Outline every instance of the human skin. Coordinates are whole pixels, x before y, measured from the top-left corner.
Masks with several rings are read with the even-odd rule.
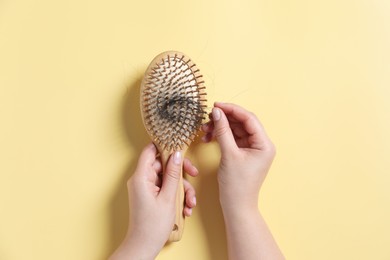
[[[127,234],[123,242],[110,258],[111,260],[134,259],[154,259],[158,254],[166,242],[171,232],[174,222],[176,211],[175,206],[176,194],[179,184],[179,177],[181,173],[182,160],[185,173],[195,177],[198,173],[198,171],[187,158],[183,160],[181,152],[175,152],[170,158],[167,164],[165,173],[161,178],[162,168],[161,161],[157,156],[157,149],[153,144],[149,144],[143,150],[139,158],[137,167],[133,176],[129,179],[127,183],[129,198],[129,226]],[[196,204],[195,189],[185,180],[183,180],[185,192],[186,203],[182,213],[188,217],[192,214],[192,209]]]
[[[215,103],[212,113],[210,122],[202,127],[206,134],[202,140],[207,143],[215,138],[219,145],[221,153],[220,165],[218,170],[219,198],[224,217],[227,238],[229,260],[243,259],[248,260],[285,259],[258,209],[258,202],[259,192],[275,155],[275,147],[268,137],[262,125],[254,114],[237,105],[224,103]]]
[[[258,200],[259,192],[275,155],[275,147],[266,134],[264,129],[260,122],[254,114],[235,104],[215,103],[212,113],[210,122],[202,126],[202,130],[206,133],[202,139],[207,143],[215,139],[219,145],[221,154],[220,164],[218,170],[219,198],[224,218],[226,230],[229,260],[236,260],[278,260],[284,258],[258,208]],[[114,260],[129,259],[154,259],[157,255],[167,240],[174,222],[175,208],[175,196],[178,185],[182,155],[176,152],[169,160],[163,180],[159,177],[162,170],[161,162],[157,157],[157,150],[151,143],[142,152],[135,172],[128,182],[130,217],[130,224],[126,238],[110,259]],[[188,216],[192,214],[192,208],[196,205],[195,190],[185,181],[186,206],[183,213]],[[186,172],[193,177],[199,173],[189,160],[185,159],[183,165]]]

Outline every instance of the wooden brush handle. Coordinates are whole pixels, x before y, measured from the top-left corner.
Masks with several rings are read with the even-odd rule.
[[[146,130],[160,152],[164,171],[169,157],[172,151],[180,149],[184,153],[196,136],[202,124],[202,121],[208,116],[206,111],[207,105],[205,88],[203,77],[196,65],[191,59],[182,53],[174,51],[170,51],[159,54],[155,57],[149,65],[141,82],[140,95],[140,107],[143,123]],[[169,241],[179,241],[182,236],[184,225],[184,217],[183,213],[185,192],[183,185],[183,178],[180,174],[179,184],[176,197],[176,216],[175,221]]]
[[[176,203],[175,220],[174,224],[172,228],[172,231],[169,237],[169,242],[176,242],[180,240],[182,236],[184,229],[184,220],[185,218],[183,213],[184,205],[184,196],[183,173],[183,162],[180,167],[180,174],[178,186],[176,194]],[[165,173],[166,167],[170,154],[165,151],[163,151],[162,153],[161,151],[161,156],[164,175]]]
[[[184,191],[183,180],[182,171],[181,171],[178,188],[177,190],[176,197],[176,210],[174,226],[173,225],[172,231],[169,238],[169,242],[175,242],[180,240],[182,236],[184,229],[184,216],[183,212],[184,206]]]

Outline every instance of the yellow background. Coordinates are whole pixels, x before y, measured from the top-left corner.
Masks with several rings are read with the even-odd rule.
[[[205,76],[211,106],[215,100],[241,104],[258,115],[277,147],[277,157],[260,194],[260,207],[286,257],[294,260],[311,259],[390,259],[390,163],[390,2],[386,0],[347,0],[175,1],[1,0],[0,7],[0,259],[105,259],[123,238],[127,224],[126,181],[133,171],[139,152],[148,140],[142,125],[138,108],[139,86],[144,70],[155,55],[166,50],[179,50],[193,58]],[[182,241],[164,248],[158,259],[211,259],[222,260],[227,258],[222,216],[218,204],[215,175],[218,159],[218,146],[195,143],[188,154],[201,169],[201,176],[192,181],[198,192],[198,205],[192,218],[188,219]]]

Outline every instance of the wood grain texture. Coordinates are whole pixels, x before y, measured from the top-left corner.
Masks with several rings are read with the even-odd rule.
[[[153,59],[146,71],[141,84],[140,103],[143,123],[147,132],[160,152],[164,172],[170,155],[175,151],[182,151],[183,155],[190,145],[196,136],[202,122],[205,118],[206,98],[205,88],[203,78],[196,65],[192,60],[182,53],[174,51],[169,51],[160,54]],[[176,214],[175,221],[169,241],[179,241],[182,236],[184,228],[184,216],[183,212],[184,204],[184,196],[183,177],[181,173],[176,198]]]

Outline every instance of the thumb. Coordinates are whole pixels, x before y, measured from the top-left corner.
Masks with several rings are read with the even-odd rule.
[[[219,108],[214,107],[212,111],[212,116],[214,124],[214,135],[216,139],[220,146],[222,155],[223,155],[228,152],[237,147],[236,143],[234,139],[233,134],[230,127],[229,122],[226,116],[223,111]]]
[[[171,201],[171,200],[175,200],[179,182],[182,173],[181,168],[182,170],[182,161],[183,163],[182,155],[181,151],[175,151],[170,157],[167,164],[165,172],[163,177],[163,181],[161,189],[160,195],[164,197],[168,200]]]

